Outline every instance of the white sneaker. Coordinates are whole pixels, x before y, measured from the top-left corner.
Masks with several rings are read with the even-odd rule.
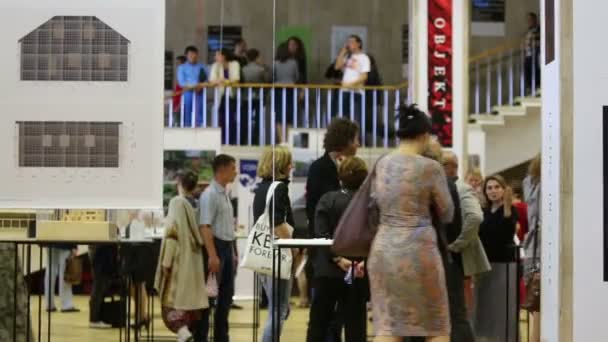
[[[108,329],[112,328],[112,326],[101,321],[97,322],[91,322],[89,323],[89,327],[92,329]]]

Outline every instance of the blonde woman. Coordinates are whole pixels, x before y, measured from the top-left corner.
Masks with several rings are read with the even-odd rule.
[[[483,192],[483,184],[484,178],[482,173],[479,168],[473,168],[466,173],[465,179],[465,183],[472,187],[479,201],[483,204],[485,200]]]
[[[178,184],[180,194],[172,199],[169,204],[166,233],[162,243],[156,274],[155,287],[159,293],[162,309],[162,318],[168,329],[177,334],[177,342],[191,341],[196,322],[206,318],[207,313],[205,309],[209,307],[206,290],[203,263],[203,241],[197,224],[195,211],[188,198],[196,186],[198,179],[197,175],[190,171],[181,178]]]
[[[488,258],[491,264],[491,271],[478,279],[475,284],[476,303],[474,325],[478,342],[509,342],[514,341],[518,327],[516,316],[518,306],[516,295],[518,281],[517,277],[516,250],[514,243],[517,220],[517,211],[512,204],[512,192],[503,177],[495,175],[486,178],[483,186],[486,206],[483,207],[484,218],[480,226],[479,235]],[[510,302],[496,299],[508,297]]]
[[[263,214],[266,207],[266,197],[271,185],[276,181],[281,183],[274,189],[274,194],[269,206],[271,225],[277,238],[286,239],[291,238],[293,233],[294,221],[289,194],[289,181],[292,168],[292,155],[288,148],[283,146],[267,147],[264,152],[258,166],[258,177],[262,179],[256,190],[253,204],[254,222]],[[279,303],[273,303],[272,292],[272,276],[262,275],[261,279],[263,287],[268,297],[268,303],[271,310],[274,306],[278,305],[280,309],[280,319],[279,326],[282,330],[284,321],[288,318],[292,279],[286,280],[280,280],[282,291]],[[269,315],[265,325],[262,342],[272,342],[272,320],[275,315]]]

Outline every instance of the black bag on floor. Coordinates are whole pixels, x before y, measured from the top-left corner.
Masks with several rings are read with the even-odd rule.
[[[118,328],[125,327],[126,319],[126,305],[124,299],[116,299],[113,297],[109,297],[104,300],[101,309],[101,318],[104,323],[109,324],[114,328]]]

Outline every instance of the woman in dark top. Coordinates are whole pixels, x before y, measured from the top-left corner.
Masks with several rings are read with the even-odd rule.
[[[307,338],[308,342],[323,341],[326,336],[335,312],[337,311],[337,320],[345,324],[345,332],[346,342],[361,342],[366,341],[366,303],[369,297],[367,283],[365,276],[365,260],[351,260],[335,255],[328,249],[319,249],[313,260],[315,272],[315,295],[311,306]],[[322,197],[317,205],[315,219],[315,237],[332,239],[336,228],[342,215],[348,206],[352,198],[367,176],[368,172],[365,162],[357,157],[348,157],[339,165],[338,174],[343,189],[337,191],[329,192]]]
[[[254,221],[257,221],[259,217],[263,214],[266,207],[266,199],[268,191],[274,182],[279,182],[274,191],[274,194],[269,206],[271,225],[274,229],[275,237],[283,239],[291,238],[293,233],[294,222],[288,186],[289,182],[289,178],[292,168],[292,158],[291,153],[287,147],[281,146],[276,146],[273,148],[269,147],[264,152],[258,167],[258,175],[262,180],[255,191],[253,206]],[[291,293],[291,289],[292,279],[285,280],[281,279],[281,297],[278,303],[274,304],[272,296],[268,296],[268,306],[273,309],[274,305],[280,305],[280,319],[279,326],[282,330],[283,324],[289,314],[289,301]],[[272,320],[275,315],[269,315],[265,325],[262,342],[272,342]],[[272,294],[272,276],[264,275],[260,275],[265,294]]]
[[[516,311],[518,307],[516,296],[517,281],[517,250],[514,243],[517,220],[517,211],[512,204],[512,193],[502,176],[496,175],[486,178],[483,188],[485,201],[484,212],[484,219],[480,226],[479,235],[492,268],[490,272],[478,280],[475,287],[477,300],[474,317],[476,335],[479,341],[507,342],[514,341],[518,327]]]

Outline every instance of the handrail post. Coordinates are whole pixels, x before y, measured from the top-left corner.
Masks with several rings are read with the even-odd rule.
[[[536,97],[536,91],[537,67],[538,59],[536,51],[536,41],[535,36],[533,40],[532,38],[532,48],[531,55],[532,53],[531,60],[532,63],[531,68],[531,91],[532,97]]]
[[[479,114],[480,112],[480,65],[479,61],[476,61],[475,64],[475,114]]]
[[[218,128],[219,124],[219,108],[220,104],[219,93],[219,88],[215,87],[214,89],[213,110],[213,118],[212,122],[213,128]]]
[[[488,57],[487,65],[486,80],[486,114],[492,113],[491,112],[491,63],[491,59],[492,58]]]
[[[259,126],[260,142],[260,146],[264,146],[266,145],[265,134],[266,130],[265,129],[265,120],[264,99],[264,88],[260,88],[259,91],[259,110],[258,114],[260,123]]]
[[[282,139],[284,140],[288,137],[286,137],[287,127],[287,88],[283,88],[282,91],[282,99],[281,103],[282,107],[281,109],[282,119],[282,128],[281,126],[282,132]],[[281,141],[281,143],[285,142],[285,141]]]
[[[202,91],[202,126],[205,128],[207,128],[207,88],[203,88]]]
[[[389,122],[388,117],[389,99],[389,95],[387,90],[384,90],[384,103],[383,101],[384,109],[384,139],[384,148],[388,148],[388,132]]]
[[[310,117],[309,108],[309,89],[307,86],[304,90],[304,124],[306,129],[310,128],[309,115]]]
[[[338,114],[341,119],[343,116],[343,90],[344,89],[340,88],[339,93],[339,112]]]
[[[236,127],[236,145],[239,146],[241,145],[241,93],[241,89],[239,86],[236,90],[237,99],[236,100],[237,111],[236,116],[237,114]]]
[[[525,90],[526,86],[525,81],[526,83],[525,76],[525,43],[522,43],[520,51],[520,94],[521,98],[525,98]]]
[[[366,94],[364,90],[361,96],[361,146],[365,148],[366,132]]]
[[[185,109],[185,95],[183,92],[181,96],[180,113],[180,128],[184,128],[185,124],[185,119],[184,115]]]
[[[513,51],[509,52],[509,75],[508,73],[509,80],[508,78],[509,86],[508,94],[509,98],[509,105],[513,105],[514,91],[514,70]]]
[[[500,106],[503,104],[502,99],[502,69],[503,55],[501,52],[498,56],[497,71],[497,105]]]
[[[316,125],[317,129],[320,129],[321,127],[321,90],[322,89],[318,88],[316,90]]]
[[[271,111],[270,109],[271,114],[270,131],[271,136],[270,139],[270,143],[273,147],[274,146],[276,141],[276,114],[275,109],[276,111],[275,104],[275,88],[271,88],[271,102],[270,100]]]
[[[349,106],[350,108],[350,117],[351,121],[355,122],[355,93],[353,89],[351,89],[350,92]]]
[[[194,90],[192,90],[192,102],[191,121],[191,127],[194,128],[195,128],[196,116],[196,103],[197,105],[196,96],[196,91]]]
[[[169,113],[167,126],[169,127],[173,127],[173,123],[174,119],[173,114],[174,116],[173,109],[173,98],[172,96],[169,100]]]
[[[253,92],[251,87],[248,87],[248,92],[247,96],[248,108],[247,107],[248,115],[248,120],[247,137],[248,135],[247,142],[248,146],[252,146],[252,139],[253,123],[252,125],[253,119],[252,98]],[[259,125],[259,114],[258,117],[256,121],[257,121]]]
[[[326,121],[328,126],[331,121],[332,119],[332,96],[333,90],[331,89],[327,89],[327,117]]]
[[[293,88],[293,100],[292,98],[293,104],[293,128],[298,128],[298,88]]]
[[[224,106],[224,122],[225,126],[224,130],[225,134],[225,145],[229,145],[230,141],[230,117],[229,119],[230,113],[230,104],[229,100],[230,96],[230,87],[226,87],[224,93],[225,97]]]
[[[373,90],[373,98],[372,102],[373,106],[372,112],[373,118],[372,116],[373,122],[373,129],[372,134],[373,148],[377,147],[377,114],[378,116],[377,107],[377,90]]]

